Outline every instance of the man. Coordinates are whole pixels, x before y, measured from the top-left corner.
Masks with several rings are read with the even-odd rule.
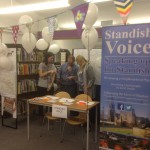
[[[72,98],[74,98],[77,94],[77,86],[76,81],[77,77],[78,67],[74,62],[75,62],[75,59],[73,55],[69,55],[71,56],[68,56],[68,59],[66,63],[62,65],[61,65],[60,69],[58,73],[58,78],[60,85],[60,87],[61,91],[65,91],[69,93]]]

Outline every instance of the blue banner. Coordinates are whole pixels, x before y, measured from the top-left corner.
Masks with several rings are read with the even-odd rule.
[[[105,148],[115,149],[116,145],[119,145],[117,141],[121,138],[125,142],[121,144],[121,150],[125,150],[127,149],[132,150],[135,145],[138,146],[138,144],[133,144],[135,140],[139,139],[139,142],[144,139],[148,141],[147,145],[150,146],[150,140],[149,142],[150,135],[150,24],[142,24],[140,25],[116,26],[103,28],[102,33],[102,69],[101,102],[101,112],[100,116],[101,128],[100,127],[101,134],[100,143],[100,147],[106,146]],[[142,150],[146,150],[144,148],[145,145],[139,144],[142,148]],[[127,136],[131,136],[132,138],[127,138]],[[114,144],[110,146],[109,142]]]

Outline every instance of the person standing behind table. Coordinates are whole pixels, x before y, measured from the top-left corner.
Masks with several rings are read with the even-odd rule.
[[[94,98],[94,87],[95,77],[94,73],[93,68],[82,55],[78,55],[76,58],[76,61],[79,66],[79,69],[77,74],[78,76],[78,91],[81,95],[81,93],[87,94],[92,98]]]
[[[65,64],[61,65],[60,69],[58,73],[58,78],[60,85],[60,89],[61,91],[65,91],[69,93],[72,98],[74,98],[77,94],[77,86],[76,81],[77,77],[78,67],[74,62],[75,62],[75,59],[73,55],[69,55],[71,56],[68,56],[67,62]]]
[[[44,54],[44,58],[43,63],[42,61],[39,65],[39,73],[38,88],[39,96],[43,96],[49,94],[49,95],[53,95],[54,94],[54,90],[53,85],[57,71],[57,70],[54,64],[53,65],[54,61],[54,54],[50,52],[48,52]]]

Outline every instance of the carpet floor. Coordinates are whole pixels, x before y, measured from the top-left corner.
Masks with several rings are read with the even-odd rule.
[[[1,125],[0,126],[0,150],[83,150],[81,128],[76,126],[75,130],[75,134],[73,134],[74,128],[70,126],[66,126],[64,140],[62,144],[60,141],[61,137],[60,130],[60,123],[58,122],[57,121],[54,125],[54,129],[48,131],[46,121],[44,125],[42,125],[37,117],[35,118],[30,119],[30,139],[28,142],[27,137],[27,127],[26,118],[19,118],[18,121],[18,129],[13,129],[5,127]],[[98,150],[98,143],[94,143],[93,136],[92,132],[88,132],[90,133],[90,141],[89,146],[90,144],[89,150]],[[85,131],[85,135],[86,137],[86,133]],[[86,139],[85,137],[85,141],[86,143]],[[1,117],[0,120],[1,122]]]

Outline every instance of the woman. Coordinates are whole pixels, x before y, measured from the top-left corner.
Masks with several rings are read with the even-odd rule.
[[[49,52],[48,52],[44,54],[44,60],[43,62],[39,64],[39,73],[38,88],[39,96],[43,96],[48,94],[52,95],[54,94],[54,90],[53,85],[55,78],[57,70],[54,64],[53,65],[54,61],[54,57],[53,53]]]
[[[94,83],[95,79],[94,72],[92,67],[82,55],[79,55],[76,57],[76,61],[79,66],[79,69],[77,74],[78,76],[78,89],[79,93],[82,93],[87,94],[92,98],[94,98]]]

